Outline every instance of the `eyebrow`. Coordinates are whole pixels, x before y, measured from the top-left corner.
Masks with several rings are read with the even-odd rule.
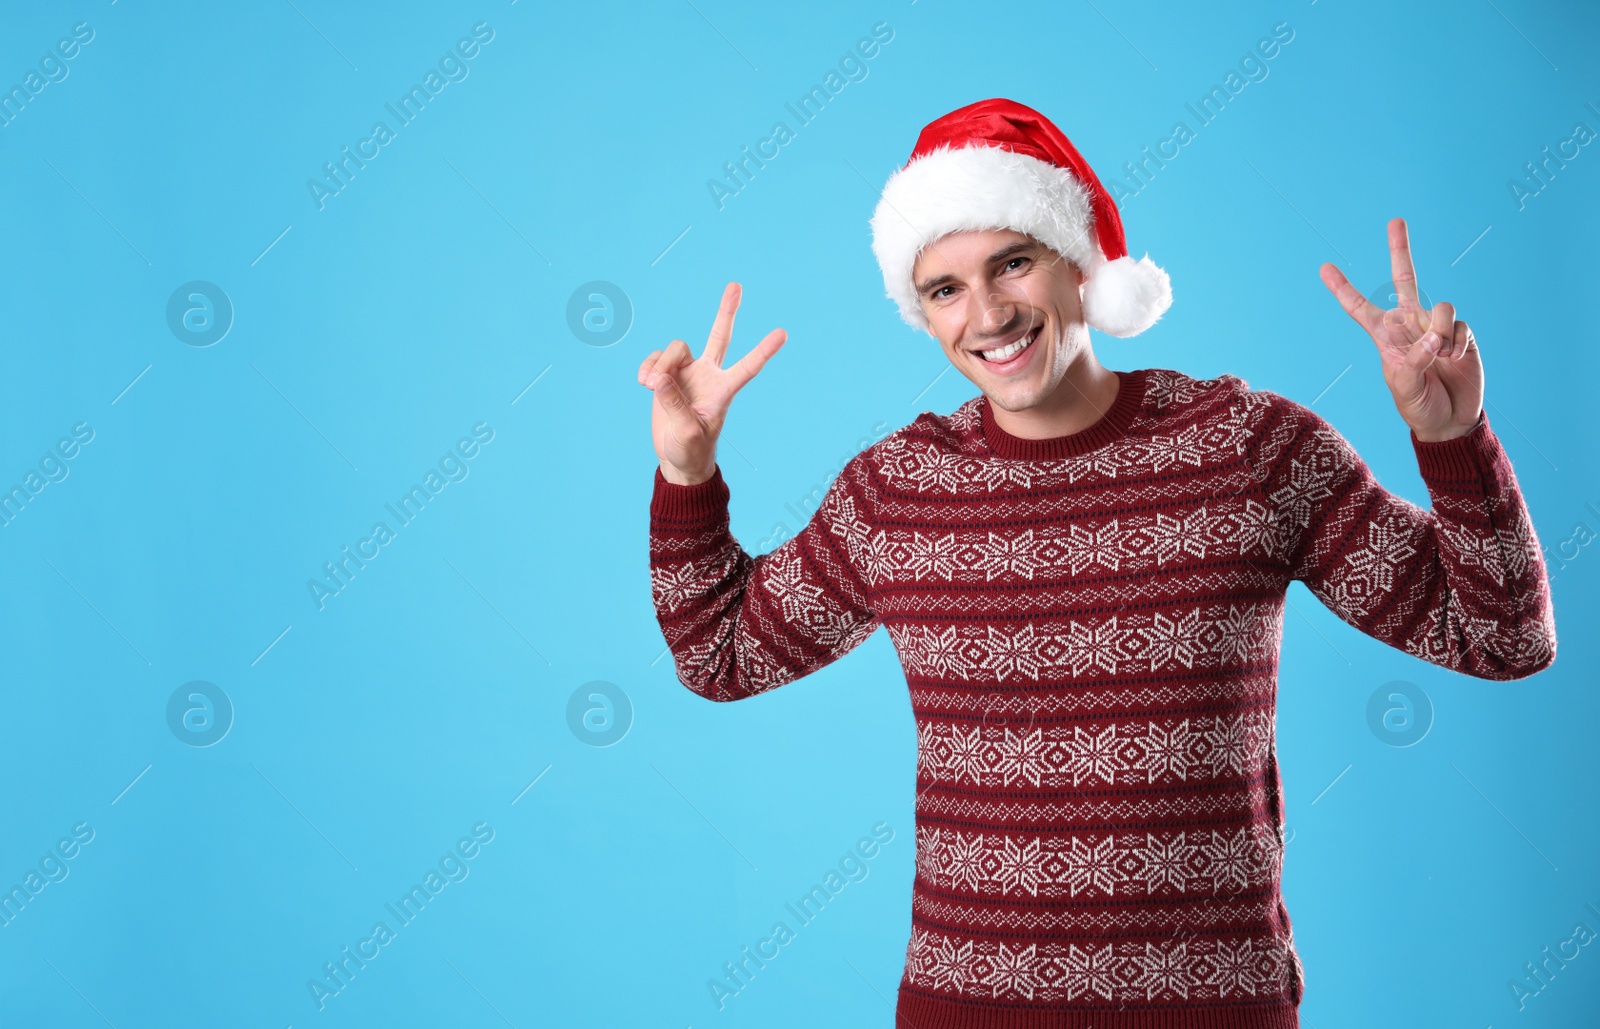
[[[1005,260],[1021,252],[1035,252],[1037,244],[1031,240],[1015,242],[1004,247],[990,255],[986,263],[991,265]],[[951,273],[947,273],[923,281],[917,288],[920,296],[948,283],[959,281],[957,276]]]

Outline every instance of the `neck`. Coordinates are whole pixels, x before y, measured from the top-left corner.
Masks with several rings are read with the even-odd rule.
[[[1085,348],[1069,366],[1053,393],[1036,405],[1015,411],[1004,408],[990,398],[994,423],[1008,433],[1023,439],[1050,439],[1076,433],[1096,423],[1112,405],[1118,393],[1119,381],[1116,373],[1100,365],[1092,352]]]

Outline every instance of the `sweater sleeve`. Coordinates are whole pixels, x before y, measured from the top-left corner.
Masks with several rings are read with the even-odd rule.
[[[1555,661],[1556,635],[1548,578],[1540,546],[1509,460],[1483,412],[1474,428],[1461,437],[1428,443],[1409,433],[1432,508],[1428,511],[1383,489],[1349,443],[1323,418],[1301,404],[1266,391],[1251,392],[1245,447],[1265,490],[1289,572],[1343,620],[1371,636],[1429,662],[1483,679],[1508,680],[1531,676]]]
[[[729,531],[729,491],[718,466],[711,480],[690,487],[669,483],[656,467],[650,513],[650,575],[657,618],[674,658],[679,679],[688,689],[714,702],[743,699],[787,683],[832,663],[868,638],[880,623],[871,608],[867,582],[854,562],[871,533],[862,513],[867,471],[859,454],[835,479],[803,530],[766,554],[751,557]]]

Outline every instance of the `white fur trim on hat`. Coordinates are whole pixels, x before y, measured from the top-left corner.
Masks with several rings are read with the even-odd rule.
[[[913,283],[912,270],[922,249],[948,233],[968,230],[1009,229],[1030,235],[1073,262],[1087,276],[1083,309],[1088,325],[1118,337],[1132,336],[1154,324],[1171,304],[1169,276],[1146,256],[1137,263],[1126,256],[1107,263],[1099,247],[1093,226],[1088,191],[1069,171],[1033,157],[998,147],[974,146],[951,149],[945,145],[919,158],[890,176],[872,218],[872,246],[883,274],[887,296],[896,302],[904,322],[924,332],[929,328]]]

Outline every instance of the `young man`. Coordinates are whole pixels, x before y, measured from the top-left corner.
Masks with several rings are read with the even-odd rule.
[[[1117,209],[1069,141],[1037,111],[997,98],[959,109],[924,128],[908,164],[891,177],[873,218],[874,250],[905,321],[928,332],[982,393],[947,416],[927,412],[849,461],[801,533],[754,558],[729,533],[728,497],[713,449],[731,398],[785,341],[781,329],[723,369],[740,291],[731,283],[700,358],[679,339],[644,360],[638,378],[654,392],[652,431],[659,459],[651,505],[650,568],[654,603],[682,683],[708,700],[740,700],[795,680],[836,660],[885,625],[905,669],[918,731],[915,895],[896,1023],[919,1028],[1280,1029],[1297,1026],[1304,981],[1280,891],[1285,811],[1273,729],[1281,623],[1288,583],[1296,579],[1354,628],[1434,664],[1496,681],[1528,677],[1554,661],[1556,642],[1545,564],[1511,466],[1482,409],[1483,372],[1474,336],[1448,303],[1420,309],[1404,221],[1388,226],[1398,308],[1382,312],[1325,263],[1322,280],[1373,340],[1433,504],[1428,512],[1384,490],[1342,436],[1307,407],[1228,375],[1202,381],[1170,369],[1106,370],[1093,355],[1088,327],[1127,337],[1152,325],[1171,303],[1167,275],[1148,260],[1128,257]]]

